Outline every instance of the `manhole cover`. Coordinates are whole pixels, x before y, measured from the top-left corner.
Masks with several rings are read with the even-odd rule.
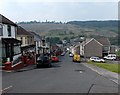
[[[74,70],[77,72],[82,73],[86,71],[83,70]]]

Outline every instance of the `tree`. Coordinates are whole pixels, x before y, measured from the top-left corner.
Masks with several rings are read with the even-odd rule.
[[[60,42],[61,41],[59,37],[48,37],[47,36],[46,41],[52,43],[50,44],[55,44]]]

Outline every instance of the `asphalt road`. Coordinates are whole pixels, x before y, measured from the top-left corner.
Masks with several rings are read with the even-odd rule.
[[[3,85],[2,89],[5,90],[5,93],[85,93],[88,95],[88,93],[118,93],[118,85],[106,78],[98,74],[90,69],[79,63],[74,63],[72,62],[72,58],[70,57],[66,54],[65,56],[61,56],[60,60],[62,61],[57,63],[52,63],[53,65],[53,67],[49,68],[42,68],[30,70],[22,72],[9,73],[3,72],[3,77],[2,81]]]

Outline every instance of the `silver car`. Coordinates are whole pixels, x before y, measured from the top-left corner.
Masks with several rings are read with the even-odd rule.
[[[96,62],[103,62],[104,64],[105,60],[104,59],[97,57],[91,57],[90,60]]]

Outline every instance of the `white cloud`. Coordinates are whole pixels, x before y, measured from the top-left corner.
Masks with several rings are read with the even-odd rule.
[[[101,19],[116,19],[117,17],[117,8],[119,8],[115,5],[119,4],[117,2],[111,3],[101,2],[103,3],[97,2],[75,2],[78,1],[84,1],[82,0],[77,0],[74,2],[72,2],[72,0],[66,3],[64,2],[46,2],[49,0],[45,0],[44,2],[36,0],[32,1],[34,0],[27,1],[29,0],[9,0],[9,2],[6,1],[8,0],[3,0],[2,4],[0,3],[2,6],[2,7],[0,6],[2,9],[1,8],[0,13],[7,17],[13,21],[24,21],[37,20],[41,20],[43,21],[47,19],[50,20],[62,21],[75,20],[84,20]],[[92,0],[90,0],[88,1],[94,1]],[[95,1],[99,1],[98,0],[94,0]],[[103,0],[99,0],[100,1],[102,1]],[[57,0],[53,0],[55,1]]]

